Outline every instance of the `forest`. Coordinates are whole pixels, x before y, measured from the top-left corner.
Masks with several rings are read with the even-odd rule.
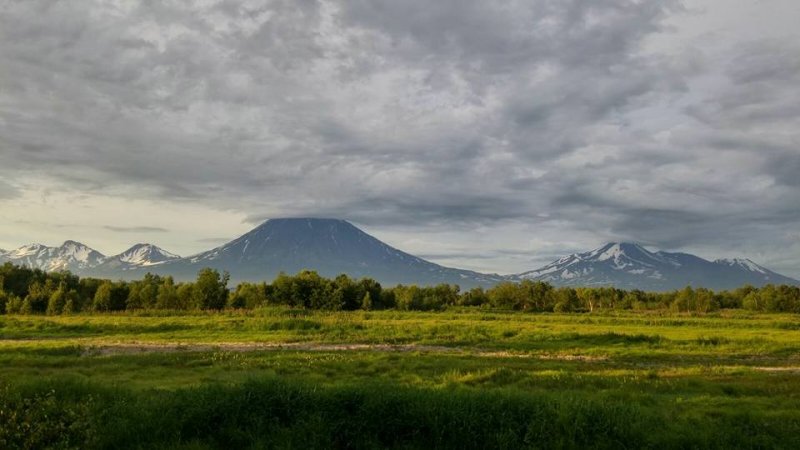
[[[313,271],[306,270],[293,275],[281,274],[271,282],[252,283],[244,282],[229,288],[229,275],[210,268],[201,269],[194,282],[176,282],[172,277],[147,274],[139,281],[116,281],[92,278],[82,278],[68,272],[49,273],[7,263],[0,267],[0,314],[39,314],[56,315],[83,312],[102,312],[148,310],[198,310],[253,309],[266,306],[277,306],[336,311],[396,309],[414,311],[434,311],[456,306],[465,306],[533,312],[593,312],[599,310],[662,310],[703,313],[724,309],[743,309],[751,311],[800,313],[800,287],[785,285],[767,285],[759,288],[748,285],[729,291],[714,291],[700,287],[691,287],[669,292],[648,292],[607,287],[555,287],[545,282],[525,280],[518,283],[505,282],[487,289],[479,287],[463,291],[456,285],[441,284],[436,286],[399,285],[387,288],[371,278],[353,279],[344,274],[331,279],[322,277]]]

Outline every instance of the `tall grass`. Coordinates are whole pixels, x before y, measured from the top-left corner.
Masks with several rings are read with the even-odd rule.
[[[800,448],[799,316],[719,312],[703,316],[631,312],[595,314],[533,314],[460,308],[436,313],[395,311],[331,312],[270,308],[256,311],[146,316],[142,314],[0,317],[0,448],[673,448]],[[265,349],[238,350],[230,344],[297,341],[316,343],[410,343],[409,350],[318,351]],[[102,351],[119,345],[155,344],[147,353]]]
[[[216,384],[167,392],[159,391],[138,392],[100,387],[62,378],[3,388],[0,400],[0,447],[7,448],[388,448],[447,448],[470,449],[501,448],[798,448],[800,444],[800,424],[796,418],[727,410],[707,417],[675,416],[658,408],[611,398],[596,399],[553,393],[522,393],[515,391],[480,391],[397,388],[379,384],[338,387],[321,387],[272,378],[230,386]]]

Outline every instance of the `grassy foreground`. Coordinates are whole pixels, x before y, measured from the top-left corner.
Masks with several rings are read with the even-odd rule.
[[[0,448],[519,448],[800,448],[800,316],[725,311],[697,317],[651,311],[595,314],[533,314],[462,309],[433,313],[385,311],[328,313],[275,308],[240,313],[43,316],[0,316]]]

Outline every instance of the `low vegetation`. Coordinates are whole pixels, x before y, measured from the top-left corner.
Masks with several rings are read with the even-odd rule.
[[[759,303],[773,295],[768,287],[711,294],[712,309],[680,308],[675,302],[697,302],[704,290],[639,295],[612,289],[564,290],[537,283],[460,292],[453,286],[383,288],[372,280],[323,279],[310,272],[281,277],[270,284],[243,284],[228,292],[224,275],[207,270],[192,284],[155,277],[128,283],[85,279],[6,266],[2,268],[6,314],[0,317],[0,448],[720,448],[800,448],[800,314],[765,312],[745,300],[757,295]],[[186,304],[158,303],[170,283],[175,290],[192,289]],[[47,307],[58,290],[67,296],[60,310]],[[9,300],[28,304],[26,314],[7,308]],[[54,287],[49,297],[40,293]]]

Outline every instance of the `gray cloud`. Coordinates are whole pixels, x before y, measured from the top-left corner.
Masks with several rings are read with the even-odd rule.
[[[195,240],[199,243],[204,244],[211,244],[215,245],[218,244],[223,244],[231,240],[231,236],[227,237],[207,238],[205,238]]]
[[[18,189],[0,179],[0,199],[4,199],[18,197],[19,193]]]
[[[116,232],[127,233],[165,233],[170,231],[164,228],[159,227],[141,226],[124,227],[116,226],[104,226],[105,229]]]
[[[765,261],[800,277],[800,243],[788,237],[798,224],[800,152],[800,51],[796,40],[765,32],[740,40],[685,37],[677,32],[687,15],[680,0],[522,1],[269,1],[176,3],[158,2],[8,2],[0,21],[0,176],[15,185],[40,176],[77,191],[196,204],[241,214],[251,224],[273,216],[331,216],[347,218],[377,230],[404,228],[408,234],[452,231],[459,250],[429,249],[428,254],[479,261],[478,252],[468,250],[469,232],[482,227],[513,227],[518,241],[536,240],[539,258],[612,239],[632,240],[670,248],[696,248],[712,255],[773,249]],[[19,194],[0,183],[0,198]],[[518,256],[495,252],[494,261]]]

